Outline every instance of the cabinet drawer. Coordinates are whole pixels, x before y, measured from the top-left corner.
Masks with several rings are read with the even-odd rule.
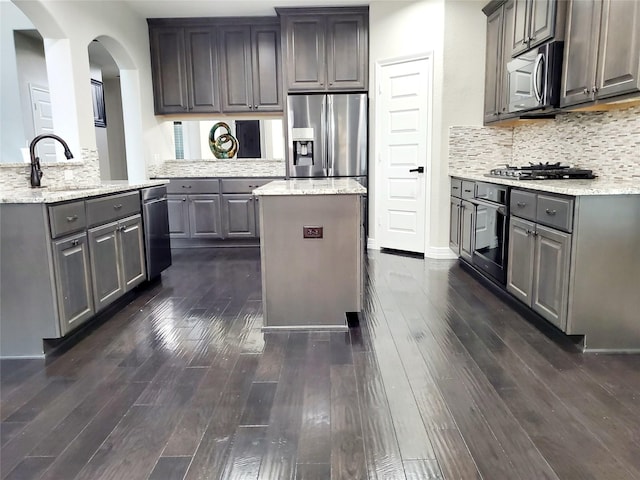
[[[222,191],[224,193],[251,193],[255,189],[277,179],[278,178],[241,178],[236,179],[221,179]]]
[[[461,198],[466,199],[470,199],[474,198],[475,190],[475,182],[471,181],[464,181],[463,179],[462,183],[462,187]]]
[[[168,194],[208,194],[219,193],[219,184],[218,179],[171,179],[169,184],[166,185]]]
[[[511,190],[510,205],[511,213],[519,217],[535,221],[536,219],[536,194],[517,190]]]
[[[64,204],[48,207],[49,213],[49,218],[51,234],[52,238],[57,238],[63,235],[78,231],[86,228],[87,222],[85,211],[85,202],[83,200]]]
[[[552,196],[538,195],[537,204],[537,209],[536,222],[561,229],[568,232],[572,232],[573,214],[573,200],[569,199]]]
[[[138,191],[133,191],[90,200],[87,200],[87,220],[90,227],[106,223],[138,213],[140,213],[140,196]]]
[[[451,178],[451,196],[458,198],[461,198],[462,190],[462,180],[453,178]]]

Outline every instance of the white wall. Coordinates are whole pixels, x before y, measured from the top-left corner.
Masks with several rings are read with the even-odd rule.
[[[109,154],[109,158],[110,180],[127,180],[127,166],[125,144],[125,138],[122,109],[121,86],[119,78],[103,78],[104,93],[105,101],[105,110],[107,114],[107,134]]]
[[[94,122],[94,129],[99,160],[100,176],[101,180],[110,180],[111,176],[109,154],[109,147],[107,133],[107,129],[103,127],[96,127]],[[91,79],[102,82],[102,72],[100,67],[95,65],[90,65],[90,75]]]
[[[34,29],[33,23],[12,3],[5,1],[0,1],[0,162],[15,163],[22,163],[20,148],[23,148],[28,140],[24,128],[23,113],[18,92],[18,76],[16,54],[14,40],[14,30],[25,30]]]
[[[115,60],[121,70],[121,80],[123,87],[124,109],[123,113],[127,144],[128,173],[130,179],[146,178],[146,163],[164,140],[153,111],[148,32],[146,21],[120,2],[94,1],[81,2],[66,0],[53,2],[41,0],[14,0],[16,5],[28,15],[45,39],[52,97],[54,102],[55,89],[69,93],[62,96],[67,105],[68,125],[62,125],[61,129],[75,130],[75,135],[80,148],[95,149],[97,141],[94,128],[90,84],[90,74],[87,47],[92,40],[98,38]],[[61,64],[54,79],[51,70],[55,68],[49,61],[49,49]],[[64,108],[58,104],[58,111]],[[57,107],[54,103],[54,116]],[[75,118],[77,125],[72,125]]]
[[[25,136],[23,147],[28,145],[28,142],[35,137],[35,133],[29,84],[48,89],[48,81],[46,67],[46,62],[44,52],[44,46],[41,40],[16,32],[14,36],[15,44],[15,55],[17,67],[18,79],[18,90],[16,93],[20,98],[21,111],[15,120],[22,119]]]
[[[473,0],[418,0],[414,1],[374,1],[370,6],[369,20],[370,46],[370,164],[369,200],[370,204],[369,235],[374,239],[376,234],[376,165],[374,157],[376,96],[375,91],[375,66],[378,61],[433,52],[433,105],[430,183],[427,187],[430,223],[427,225],[425,255],[435,257],[446,257],[450,255],[448,248],[448,205],[449,183],[447,175],[448,155],[448,127],[455,124],[482,124],[482,111],[484,84],[484,67],[485,17],[481,10],[483,3]]]

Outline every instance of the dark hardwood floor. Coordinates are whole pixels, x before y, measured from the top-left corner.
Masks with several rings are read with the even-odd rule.
[[[314,332],[262,333],[260,262],[257,248],[174,251],[174,265],[156,282],[104,323],[84,333],[72,347],[45,360],[7,360],[0,362],[1,478],[66,480],[133,479],[346,479],[623,480],[640,479],[640,355],[580,355],[570,341],[550,328],[531,324],[453,262],[425,260],[371,251],[368,255],[366,305],[359,324],[346,333]]]

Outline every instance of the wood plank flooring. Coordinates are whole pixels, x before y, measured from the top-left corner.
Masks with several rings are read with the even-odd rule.
[[[461,268],[456,261],[432,261],[374,251],[368,252],[365,307],[359,322],[346,333],[320,332],[262,333],[260,262],[258,248],[174,250],[174,265],[104,323],[84,331],[67,350],[43,360],[0,360],[0,479],[98,480],[271,479],[311,480],[344,479],[625,480],[640,479],[640,355],[582,355],[570,340],[547,325],[530,323]]]

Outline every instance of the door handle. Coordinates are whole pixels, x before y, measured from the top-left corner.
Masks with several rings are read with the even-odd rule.
[[[413,172],[424,173],[424,167],[422,166],[420,166],[414,169],[410,169],[409,172]]]

